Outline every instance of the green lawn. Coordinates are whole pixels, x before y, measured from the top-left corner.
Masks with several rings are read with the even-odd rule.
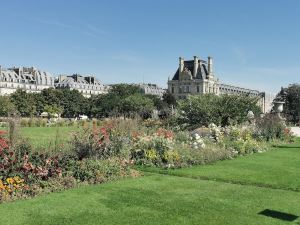
[[[271,151],[265,153],[250,155],[231,160],[220,161],[215,164],[175,170],[164,170],[149,168],[144,168],[145,171],[156,172],[173,175],[180,176],[203,179],[213,180],[233,183],[253,185],[283,189],[300,191],[300,138],[293,144],[284,146],[280,146]]]
[[[0,224],[8,225],[13,224],[31,225],[42,224],[46,225],[53,224],[111,224],[126,224],[130,225],[153,224],[173,225],[226,224],[230,225],[253,224],[292,224],[287,222],[257,214],[264,209],[271,209],[299,215],[300,211],[300,192],[295,192],[246,186],[209,181],[205,181],[189,178],[160,175],[153,175],[135,179],[128,179],[102,185],[88,186],[59,193],[55,193],[29,200],[24,200],[6,204],[0,205]]]
[[[76,126],[71,126],[69,127],[23,127],[19,128],[19,131],[22,138],[28,139],[28,140],[35,148],[39,149],[54,150],[55,146],[68,145],[68,141],[70,141],[72,136],[72,132],[77,131],[80,129]],[[0,128],[1,129],[6,129],[4,128]]]
[[[37,147],[47,147],[52,145],[53,146],[56,142],[59,144],[66,144],[71,138],[72,132],[73,132],[79,129],[78,128],[74,126],[70,127],[22,127],[20,131],[21,131],[21,133],[22,137],[27,138],[30,142],[32,144]]]
[[[172,170],[170,175],[156,173],[161,171],[157,170],[153,173],[145,173],[144,177],[133,179],[126,179],[101,185],[87,186],[58,193],[54,193],[28,200],[23,200],[0,205],[0,224],[46,224],[124,224],[133,225],[138,224],[189,225],[193,224],[197,225],[224,224],[232,225],[257,224],[300,224],[300,218],[292,222],[285,221],[257,214],[262,210],[269,209],[300,216],[300,183],[299,178],[300,172],[300,141],[294,144],[261,154],[257,154],[232,160],[219,162],[213,165],[195,167],[184,169]]]

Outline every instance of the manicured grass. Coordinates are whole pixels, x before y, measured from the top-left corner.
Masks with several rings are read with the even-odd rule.
[[[220,162],[212,165],[194,167],[185,169],[165,170],[151,169],[152,174],[146,172],[144,177],[132,179],[125,179],[101,185],[87,186],[58,193],[54,193],[27,200],[21,200],[10,203],[0,204],[0,224],[11,225],[26,224],[30,225],[41,224],[48,225],[53,224],[116,224],[139,225],[143,224],[184,225],[197,225],[226,224],[230,225],[251,224],[273,224],[300,224],[300,219],[290,222],[258,214],[263,210],[268,209],[300,216],[300,182],[299,178],[300,164],[300,143],[299,139],[295,144],[282,146],[268,152]]]
[[[76,126],[71,126],[69,127],[23,127],[19,128],[19,130],[21,137],[26,139],[30,142],[29,143],[33,145],[35,149],[40,150],[38,149],[43,149],[49,151],[53,151],[56,145],[56,147],[62,149],[63,144],[64,148],[65,151],[68,147],[68,141],[70,141],[72,137],[72,132],[77,131],[79,131],[81,127],[79,128]],[[7,128],[0,128],[1,129],[3,130]]]
[[[298,139],[294,144],[276,147],[271,151],[259,154],[250,155],[231,160],[220,161],[212,165],[198,166],[189,168],[170,170],[147,168],[143,168],[144,171],[156,172],[179,176],[213,180],[233,183],[237,183],[260,186],[300,191],[300,139]]]
[[[71,138],[72,132],[78,130],[78,128],[74,126],[70,127],[24,127],[20,128],[20,132],[22,136],[22,137],[27,138],[32,145],[36,147],[46,147],[55,145],[55,143],[60,144],[66,144],[69,140],[70,142]]]
[[[226,224],[230,225],[251,224],[290,224],[292,223],[264,216],[258,214],[261,210],[269,209],[300,215],[300,193],[296,192],[231,184],[226,183],[163,175],[156,174],[140,178],[123,180],[102,185],[88,186],[59,193],[55,193],[29,200],[24,200],[0,205],[0,224],[10,225],[15,224],[25,224],[29,225],[42,224],[46,225],[55,224],[116,224],[138,225],[145,224],[195,225]]]

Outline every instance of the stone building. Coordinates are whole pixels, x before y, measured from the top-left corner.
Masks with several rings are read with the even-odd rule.
[[[257,90],[255,90],[244,88],[239,87],[225,84],[220,84],[219,91],[220,94],[246,94],[253,97],[258,97],[262,95],[263,93]]]
[[[110,86],[106,86],[100,83],[95,77],[91,76],[83,76],[78,74],[74,74],[69,76],[61,75],[55,80],[55,88],[66,88],[72,90],[78,90],[85,97],[90,97],[93,95],[103,94],[108,92]]]
[[[33,67],[27,68],[29,67],[16,67],[5,69],[0,66],[0,95],[8,95],[14,93],[18,89],[22,89],[27,92],[34,93],[41,92],[41,90],[49,88],[54,87],[54,79],[50,73],[39,70]]]
[[[143,83],[138,85],[142,94],[147,94],[159,96],[161,99],[163,95],[166,91],[166,90],[162,88],[155,84],[145,84]]]
[[[220,85],[213,72],[213,65],[212,58],[208,56],[208,61],[201,60],[196,56],[194,56],[194,60],[190,60],[186,61],[181,57],[179,59],[179,66],[175,74],[172,79],[168,81],[168,91],[172,94],[178,99],[183,99],[192,94],[201,94],[208,93],[219,94],[219,87]]]
[[[173,94],[175,98],[180,99],[185,99],[189,95],[197,95],[201,94],[212,93],[217,95],[224,94],[247,94],[247,95],[260,98],[258,103],[261,107],[263,112],[267,112],[269,110],[270,100],[264,97],[266,96],[265,92],[229,85],[220,83],[216,77],[213,70],[213,62],[212,57],[208,57],[207,61],[200,59],[196,56],[194,56],[194,60],[189,60],[185,61],[181,56],[179,59],[179,66],[172,79],[173,80],[168,80],[168,91]]]

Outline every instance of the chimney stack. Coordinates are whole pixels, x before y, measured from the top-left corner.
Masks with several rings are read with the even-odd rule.
[[[208,72],[209,76],[212,76],[213,72],[213,64],[212,57],[209,56],[208,59]]]
[[[198,69],[198,65],[199,65],[198,61],[198,57],[196,56],[194,56],[194,64],[193,77],[196,77]]]
[[[180,57],[179,58],[179,73],[182,73],[184,68],[184,58]]]

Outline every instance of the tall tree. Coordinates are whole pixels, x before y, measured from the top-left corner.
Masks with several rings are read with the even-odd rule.
[[[17,91],[13,93],[10,97],[13,104],[15,105],[16,109],[20,114],[20,115],[25,117],[32,116],[37,114],[36,108],[34,95],[30,93],[26,93],[26,91],[19,89]]]
[[[126,97],[130,95],[134,95],[135,94],[140,93],[140,90],[138,86],[133,84],[116,84],[111,86],[110,93],[115,94],[120,97]]]
[[[281,96],[282,100],[286,101],[285,102],[284,109],[283,114],[284,112],[285,116],[289,122],[296,124],[296,123],[300,123],[300,85],[298,84],[293,84],[286,88],[284,88],[282,89],[277,96]]]
[[[206,126],[212,123],[219,125],[225,126],[234,123],[241,123],[247,120],[247,115],[249,111],[253,111],[257,115],[259,115],[261,111],[259,106],[257,105],[258,99],[247,96],[231,95],[226,95],[218,96],[211,94],[205,94],[203,95],[193,96],[189,96],[188,99],[179,101],[179,106],[178,110],[180,114],[179,119],[179,123],[184,123],[188,125]]]
[[[9,115],[14,113],[16,110],[15,105],[13,104],[8,96],[0,96],[0,116],[5,116],[3,117],[9,116]]]

